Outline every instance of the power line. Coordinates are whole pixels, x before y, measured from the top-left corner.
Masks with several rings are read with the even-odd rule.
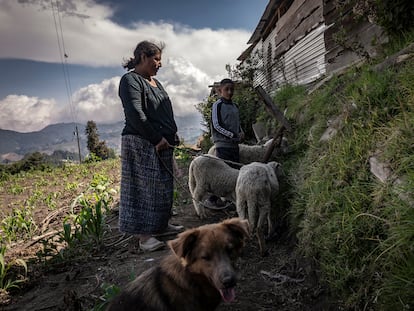
[[[75,133],[77,140],[79,160],[81,164],[81,157],[79,137],[75,107],[74,107],[72,99],[72,92],[69,73],[67,60],[68,54],[65,49],[64,40],[63,30],[61,20],[58,1],[56,1],[55,5],[53,0],[51,0],[52,14],[53,14],[54,22],[56,33],[57,41],[59,49],[59,53],[64,77],[65,85],[66,90],[69,104],[70,111],[72,116],[72,120],[75,125]],[[56,4],[56,15],[55,12],[55,6]],[[59,23],[59,30],[58,28],[58,22]],[[60,28],[60,34],[59,32]]]

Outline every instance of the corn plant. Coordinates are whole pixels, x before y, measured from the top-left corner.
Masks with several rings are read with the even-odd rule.
[[[40,190],[36,190],[38,189],[34,190],[31,196],[27,199],[25,204],[29,206],[34,206],[37,201],[43,196],[43,192]]]
[[[25,261],[21,259],[15,259],[9,262],[6,262],[5,257],[6,247],[1,245],[0,250],[0,288],[7,291],[13,288],[18,288],[20,283],[24,282],[27,272],[27,266]],[[23,278],[17,278],[20,276],[11,274],[11,268],[14,266],[20,266],[24,268],[24,274],[25,274]]]
[[[68,182],[67,184],[66,182],[65,190],[68,191],[74,191],[78,189],[79,185],[77,182]]]
[[[57,254],[62,255],[58,250],[58,245],[51,239],[55,238],[53,236],[48,238],[41,240],[42,245],[42,249],[36,252],[36,255],[40,263],[42,262],[46,264],[48,259],[52,258]]]
[[[97,201],[101,200],[105,203],[105,207],[109,206],[109,205],[113,200],[113,195],[117,194],[116,193],[116,189],[110,188],[110,183],[111,185],[109,178],[103,175],[99,174],[95,174],[88,190],[91,194],[92,192],[92,197]]]
[[[59,197],[59,193],[57,192],[50,192],[44,199],[44,201],[49,209],[52,210],[56,209],[57,205],[56,199]]]
[[[100,200],[92,205],[87,201],[82,198],[79,202],[82,206],[82,207],[78,214],[71,214],[72,223],[66,221],[63,226],[63,230],[59,235],[60,241],[66,243],[69,249],[73,248],[80,243],[92,241],[95,246],[100,246],[102,242],[104,234],[104,217],[102,209],[103,209],[104,202]]]
[[[72,248],[80,243],[92,241],[95,246],[100,246],[102,242],[105,231],[105,213],[109,211],[109,205],[113,200],[113,196],[116,192],[114,189],[110,188],[110,181],[108,177],[100,174],[95,174],[88,189],[83,193],[76,197],[71,206],[71,213],[65,221],[63,226],[63,230],[59,235],[60,241],[65,242],[68,246],[68,248]]]
[[[63,231],[60,233],[59,234],[60,242],[66,242],[68,247],[70,248],[74,246],[74,245],[78,239],[78,230],[74,230],[76,231],[72,232],[72,225],[69,223],[65,221],[63,225]]]
[[[90,205],[87,200],[81,199],[80,202],[82,208],[79,214],[75,218],[75,223],[79,225],[81,232],[82,236],[86,236],[90,238],[94,241],[96,245],[100,245],[102,241],[104,232],[104,216],[102,210],[104,205],[106,209],[105,202],[102,200],[98,200],[94,205]]]
[[[10,188],[9,192],[13,195],[17,195],[23,193],[23,189],[24,190],[20,185],[16,184],[14,186]]]
[[[18,208],[13,209],[12,214],[4,218],[1,223],[0,226],[6,238],[10,241],[14,241],[19,238],[26,237],[30,237],[34,233],[37,228],[32,216],[32,208],[27,206],[16,209]]]

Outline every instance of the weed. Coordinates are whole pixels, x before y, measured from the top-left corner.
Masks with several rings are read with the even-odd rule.
[[[115,285],[110,285],[105,283],[100,286],[104,290],[104,294],[99,299],[103,301],[94,307],[91,311],[100,311],[104,310],[108,303],[110,301],[120,292],[120,288],[119,287]]]
[[[185,163],[187,163],[192,160],[192,156],[191,155],[187,150],[179,148],[175,148],[174,151],[174,155],[176,159]]]

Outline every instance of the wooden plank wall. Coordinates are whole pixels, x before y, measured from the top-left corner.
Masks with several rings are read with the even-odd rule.
[[[365,19],[357,18],[353,13],[351,5],[340,10],[336,6],[337,0],[324,0],[324,17],[326,25],[331,25],[325,33],[325,45],[327,50],[326,55],[326,68],[328,73],[335,71],[348,66],[364,58],[364,54],[370,57],[375,57],[377,53],[375,43],[385,42],[387,39],[381,28]],[[345,34],[344,40],[345,44],[339,44],[334,36],[341,33]],[[359,53],[355,52],[355,47],[358,47]],[[344,46],[353,47],[354,51]]]
[[[376,55],[376,51],[373,41],[382,42],[386,40],[380,27],[370,23],[366,20],[356,20],[352,15],[352,6],[339,11],[335,5],[338,0],[286,0],[280,4],[283,10],[277,9],[262,34],[262,38],[251,51],[251,55],[257,54],[259,62],[254,81],[254,86],[261,85],[269,93],[273,93],[282,85],[287,83],[296,84],[309,84],[322,76],[353,64],[361,59],[361,55],[339,44],[334,38],[341,31],[346,34],[346,45],[353,46],[359,46],[361,51],[372,57]]]

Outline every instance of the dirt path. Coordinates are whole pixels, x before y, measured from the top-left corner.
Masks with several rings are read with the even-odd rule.
[[[109,285],[115,285],[121,287],[145,270],[160,260],[168,251],[167,249],[151,253],[144,253],[139,250],[137,241],[133,237],[121,234],[117,229],[118,213],[116,207],[107,219],[109,231],[103,247],[98,251],[93,251],[82,254],[81,259],[71,262],[53,264],[49,262],[37,270],[31,272],[31,283],[19,292],[13,293],[12,300],[6,305],[0,306],[0,310],[40,310],[92,310],[104,301],[105,287]],[[236,302],[229,304],[222,304],[217,310],[253,310],[257,311],[264,310],[339,310],[334,304],[329,304],[329,297],[323,287],[319,285],[316,272],[309,262],[297,255],[294,242],[283,233],[280,237],[268,242],[269,255],[265,257],[260,257],[257,241],[253,238],[246,246],[243,257],[239,261],[240,279],[236,291]],[[188,228],[192,228],[207,223],[217,222],[223,219],[237,216],[234,207],[221,211],[209,211],[209,220],[203,222],[196,216],[188,193],[181,193],[180,201],[187,202],[176,207],[178,215],[173,217],[173,221],[181,224]],[[174,235],[162,239],[173,239]],[[181,180],[182,185],[187,181]]]

